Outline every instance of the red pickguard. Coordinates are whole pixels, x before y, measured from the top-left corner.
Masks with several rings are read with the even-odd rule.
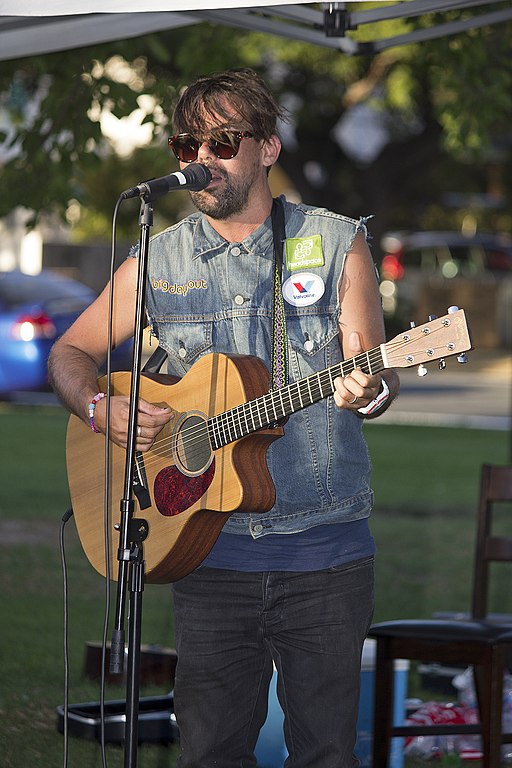
[[[183,474],[176,466],[172,465],[164,468],[156,475],[154,483],[154,494],[155,504],[159,512],[165,516],[174,516],[190,508],[206,491],[212,482],[215,472],[215,457],[208,468],[203,474],[191,477]]]

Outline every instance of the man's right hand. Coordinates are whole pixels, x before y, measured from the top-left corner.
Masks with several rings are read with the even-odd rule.
[[[137,432],[136,451],[148,451],[153,445],[158,434],[166,424],[173,419],[174,413],[171,408],[164,408],[150,403],[140,398],[137,419]],[[126,448],[128,431],[130,404],[129,398],[125,396],[112,396],[110,402],[110,439],[122,448]],[[96,405],[94,413],[94,423],[97,429],[103,433],[106,433],[106,398],[102,398]]]

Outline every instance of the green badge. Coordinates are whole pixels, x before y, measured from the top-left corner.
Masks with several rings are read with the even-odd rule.
[[[285,242],[286,265],[289,271],[318,267],[323,266],[325,262],[322,250],[321,235],[318,234],[303,238],[287,238]]]

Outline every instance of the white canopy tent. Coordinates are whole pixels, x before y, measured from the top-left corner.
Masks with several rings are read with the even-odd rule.
[[[451,35],[481,26],[506,23],[512,19],[512,5],[509,0],[403,0],[359,12],[354,2],[305,3],[282,0],[278,6],[267,0],[224,0],[220,3],[209,0],[148,0],[143,7],[135,0],[88,0],[86,14],[82,0],[0,0],[0,61],[140,36],[152,32],[181,27],[206,21],[242,29],[257,31],[330,47],[349,55],[365,54],[370,55],[394,46]],[[395,18],[412,18],[436,11],[440,18],[450,11],[459,12],[459,18],[441,21],[432,27],[389,38],[377,36],[372,42],[359,43],[350,37],[350,32],[368,23],[377,24]],[[474,15],[464,12],[474,8]]]

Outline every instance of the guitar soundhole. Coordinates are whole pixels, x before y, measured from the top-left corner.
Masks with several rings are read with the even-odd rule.
[[[176,433],[174,446],[176,463],[185,474],[196,475],[204,472],[211,462],[213,457],[208,434],[207,423],[204,417],[198,414],[188,414],[179,425]]]

